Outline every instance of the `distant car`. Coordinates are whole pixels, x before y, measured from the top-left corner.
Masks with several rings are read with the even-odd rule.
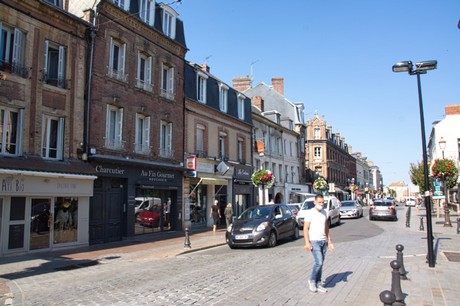
[[[295,215],[297,215],[297,214],[300,209],[300,207],[302,203],[288,203],[287,206],[292,210]]]
[[[226,242],[230,248],[242,247],[265,246],[272,247],[276,246],[278,240],[290,237],[294,239],[299,239],[299,228],[296,222],[295,217],[290,208],[283,204],[273,204],[269,205],[263,205],[251,207],[242,212],[238,218],[227,228],[226,235]]]
[[[340,217],[343,218],[359,218],[363,216],[363,210],[362,206],[357,202],[359,201],[352,200],[350,201],[342,201],[340,207]]]
[[[324,208],[327,212],[328,222],[329,227],[340,224],[340,216],[339,203],[338,199],[334,196],[324,196]],[[306,214],[308,210],[314,207],[314,197],[310,197],[305,200],[302,204],[296,218],[300,228],[303,228],[304,219]]]
[[[415,197],[407,197],[405,202],[405,206],[408,207],[408,206],[415,207],[416,205],[416,201]]]
[[[384,199],[391,201],[393,205],[395,205],[396,207],[397,203],[394,197],[387,197]]]
[[[397,212],[395,207],[392,202],[387,200],[381,199],[376,199],[373,204],[369,207],[369,220],[384,219],[389,219],[395,221],[397,221]]]

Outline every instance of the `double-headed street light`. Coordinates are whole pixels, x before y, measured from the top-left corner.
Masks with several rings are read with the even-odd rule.
[[[428,169],[427,154],[424,119],[422,96],[420,76],[422,74],[426,74],[428,70],[433,70],[437,68],[437,61],[434,60],[430,61],[424,61],[415,63],[415,65],[410,61],[404,61],[396,63],[392,68],[393,72],[407,72],[411,75],[416,75],[417,77],[420,117],[423,155],[424,177],[424,187],[425,185],[424,195],[426,211],[427,227],[427,239],[428,255],[427,253],[429,267],[435,267],[435,259],[433,245],[432,226],[431,205],[429,188]]]

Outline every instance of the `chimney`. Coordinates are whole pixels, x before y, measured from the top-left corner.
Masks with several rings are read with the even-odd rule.
[[[255,107],[259,108],[262,113],[264,110],[264,101],[261,96],[255,96],[251,98],[251,102]]]
[[[445,108],[445,114],[446,116],[451,115],[459,115],[460,113],[460,104],[456,104],[458,105],[446,105]]]
[[[277,92],[284,97],[284,78],[272,78],[272,85],[275,91]]]
[[[88,22],[91,23],[95,22],[94,21],[94,10],[90,9],[87,9],[83,11],[84,14],[83,19]]]
[[[208,73],[210,73],[210,67],[206,64],[201,64],[199,65],[202,70]]]
[[[251,88],[251,78],[249,77],[239,77],[237,78],[233,78],[232,83],[233,81],[233,85],[232,87],[236,90],[240,92],[244,92],[246,90]]]

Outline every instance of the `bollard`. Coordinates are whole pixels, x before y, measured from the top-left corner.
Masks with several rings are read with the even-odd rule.
[[[395,306],[399,306],[406,305],[404,301],[404,296],[401,288],[400,275],[399,268],[400,270],[401,265],[398,260],[395,260],[391,261],[390,266],[393,268],[392,275],[391,291],[395,296],[395,302],[391,305]]]
[[[457,234],[460,234],[460,218],[457,218]]]
[[[397,258],[396,258],[399,262],[401,266],[399,269],[400,277],[401,279],[405,280],[409,279],[406,276],[407,272],[405,269],[403,258],[403,254],[402,251],[404,250],[404,246],[400,244],[399,244],[397,245],[396,246],[397,254]]]
[[[191,249],[191,245],[189,235],[189,228],[187,228],[189,227],[185,228],[185,234],[184,249]]]
[[[445,212],[444,217],[445,215],[444,227],[452,227],[452,225],[450,219],[450,215],[449,210],[447,205],[445,205]]]
[[[384,290],[386,291],[382,291],[379,296],[382,303],[384,303],[384,306],[392,306],[393,304],[396,300],[394,293],[388,290]]]
[[[406,211],[406,227],[408,227],[409,229],[410,225],[410,220],[411,212],[411,208],[409,205]]]
[[[420,225],[419,229],[420,231],[424,231],[423,216],[420,216]]]

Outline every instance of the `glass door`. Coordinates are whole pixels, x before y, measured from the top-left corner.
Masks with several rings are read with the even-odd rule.
[[[44,198],[40,199],[31,199],[30,230],[30,242],[29,249],[32,250],[46,248],[50,248],[50,238],[52,226],[51,203],[51,198]]]

